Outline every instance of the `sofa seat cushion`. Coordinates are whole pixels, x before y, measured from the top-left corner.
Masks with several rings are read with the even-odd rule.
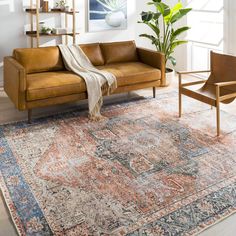
[[[30,74],[27,75],[27,101],[31,101],[50,98],[61,96],[63,96],[80,93],[86,92],[86,85],[84,79],[78,76],[71,72],[67,71],[60,71],[56,72],[49,72]]]
[[[117,81],[118,87],[119,87],[136,84],[145,82],[149,82],[156,81],[161,79],[161,71],[148,65],[144,64],[140,62],[131,62],[127,63],[119,63],[96,67],[99,69],[107,71],[112,73],[117,77]]]

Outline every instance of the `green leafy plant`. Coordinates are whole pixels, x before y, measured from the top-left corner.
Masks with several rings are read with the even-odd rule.
[[[56,7],[65,7],[66,3],[66,0],[61,0],[57,2],[56,3]]]
[[[175,67],[176,63],[176,59],[172,56],[176,47],[187,42],[186,40],[179,40],[178,37],[183,33],[189,30],[191,28],[187,26],[181,27],[175,30],[174,24],[187,14],[193,9],[189,8],[184,8],[181,0],[179,0],[177,4],[172,7],[172,8],[166,4],[161,1],[163,0],[153,0],[147,4],[150,5],[154,5],[156,9],[156,12],[150,11],[141,13],[141,17],[142,21],[137,22],[145,24],[151,28],[154,34],[141,34],[140,37],[144,37],[150,39],[153,45],[155,45],[157,50],[165,54],[166,62],[169,60]]]
[[[47,34],[51,33],[52,29],[47,27],[42,27],[41,30],[42,35],[43,34]]]

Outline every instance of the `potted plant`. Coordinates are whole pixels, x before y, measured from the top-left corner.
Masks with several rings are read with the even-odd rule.
[[[49,34],[47,35],[51,34],[52,30],[51,28],[44,26],[41,28],[41,33],[44,34]]]
[[[66,4],[66,0],[60,0],[56,2],[56,8],[61,10],[62,11],[66,10],[65,9]]]
[[[141,13],[141,17],[142,21],[137,22],[145,24],[153,30],[153,34],[141,34],[140,37],[144,37],[149,39],[158,51],[162,52],[165,56],[166,65],[169,60],[174,67],[176,64],[176,60],[173,56],[174,51],[177,46],[187,43],[187,40],[179,40],[178,37],[183,33],[191,28],[187,26],[183,26],[175,30],[174,24],[178,21],[193,9],[189,8],[184,8],[181,0],[179,0],[177,4],[171,7],[164,3],[160,0],[152,0],[147,5],[155,5],[155,12],[151,11]],[[170,78],[173,76],[168,76],[168,73],[175,72],[171,69],[166,67],[167,86],[170,82]]]
[[[106,15],[105,18],[106,23],[110,26],[115,27],[119,27],[125,20],[125,13],[124,13],[127,2],[127,0],[97,0],[97,2],[101,4],[104,8],[104,10],[102,11],[91,11],[91,13],[102,14]]]

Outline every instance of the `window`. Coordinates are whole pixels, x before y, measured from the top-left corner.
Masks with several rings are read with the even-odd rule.
[[[209,68],[209,54],[211,50],[218,52],[223,52],[224,40],[224,0],[188,0],[188,7],[194,8],[189,14],[187,18],[188,23],[191,27],[191,29],[188,33],[187,37],[189,41],[188,58],[189,65],[188,66],[190,70],[200,70]]]

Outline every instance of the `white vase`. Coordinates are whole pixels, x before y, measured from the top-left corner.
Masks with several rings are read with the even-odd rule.
[[[117,27],[121,26],[121,25],[125,20],[125,14],[121,11],[117,11],[109,13],[108,13],[105,18],[106,23],[110,26],[113,27]]]
[[[173,79],[174,81],[175,75],[175,71],[173,69],[167,68],[166,69],[166,86],[169,86],[171,83]]]

